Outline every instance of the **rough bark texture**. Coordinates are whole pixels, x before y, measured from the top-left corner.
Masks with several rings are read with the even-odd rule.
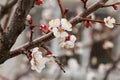
[[[12,47],[16,40],[19,35],[20,33],[21,35],[21,33],[25,28],[25,23],[26,17],[32,7],[33,7],[34,3],[35,0],[19,0],[18,5],[18,7],[17,7],[12,20],[9,27],[8,27],[6,31],[4,31],[2,35],[0,37],[0,63],[2,63],[10,57],[9,51],[11,47]]]

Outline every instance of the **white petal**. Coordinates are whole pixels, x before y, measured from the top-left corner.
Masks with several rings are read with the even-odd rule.
[[[58,37],[58,41],[61,42],[65,41],[65,37]]]
[[[73,48],[74,47],[74,43],[70,41],[65,41],[67,42],[61,42],[59,46],[63,48],[69,49],[67,48]]]
[[[74,43],[70,41],[68,41],[67,40],[66,45],[70,47],[68,48],[73,48],[74,47]]]
[[[115,23],[115,19],[113,17],[111,20],[112,23]]]
[[[64,42],[62,42],[58,45],[63,48],[64,48],[64,47],[66,43]]]
[[[73,35],[70,36],[70,41],[74,43],[76,41],[76,37]]]
[[[37,47],[36,47],[31,51],[34,53],[38,52],[39,48]]]
[[[59,32],[57,28],[53,28],[52,31],[54,35],[56,38],[60,37],[61,33]]]
[[[45,65],[48,60],[47,58],[39,58],[39,59],[35,59],[35,60],[33,59],[30,62],[31,63],[31,68],[32,70],[35,70],[40,73],[44,67],[45,68]],[[35,61],[36,60],[36,62]],[[36,62],[37,62],[37,63]],[[36,64],[35,63],[36,63]]]
[[[27,21],[28,19],[28,21],[32,19],[31,15],[28,14],[26,18]]]
[[[71,23],[67,21],[68,20],[64,18],[62,19],[61,20],[61,25],[63,29],[68,31],[72,31],[72,27]]]
[[[54,36],[57,38],[61,36],[61,33],[59,32],[53,32]]]
[[[113,28],[114,26],[113,22],[114,23],[115,23],[115,19],[110,17],[109,15],[107,18],[104,18],[105,25],[110,28]]]
[[[45,67],[45,65],[41,66],[40,65],[37,69],[36,67],[36,70],[39,74]]]
[[[59,27],[60,25],[60,19],[54,19],[49,22],[49,27],[52,28]]]
[[[61,37],[67,37],[68,35],[68,33],[64,31],[61,32]]]

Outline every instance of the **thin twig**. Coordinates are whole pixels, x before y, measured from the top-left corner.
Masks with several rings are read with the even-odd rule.
[[[102,8],[103,7],[110,7],[116,5],[120,5],[120,2],[117,2],[115,3],[110,4],[106,5],[108,4],[103,4]]]
[[[97,19],[95,20],[88,18],[82,18],[79,20],[84,21],[89,21],[94,22],[103,23],[104,25],[104,21],[99,19],[98,21]],[[120,25],[120,23],[112,23],[115,25]]]
[[[29,42],[32,43],[33,33],[30,29],[30,38]]]
[[[59,66],[61,70],[65,73],[65,71],[63,67],[63,64],[60,63],[55,56],[52,57],[56,60],[55,61]]]
[[[65,10],[62,4],[62,0],[57,0],[59,5],[62,17],[63,18],[65,18],[65,13],[64,15]]]
[[[112,70],[115,69],[117,64],[120,60],[120,55],[117,60],[114,61],[112,67],[107,71],[103,80],[107,80],[108,77]]]
[[[63,63],[62,65],[57,59],[56,56],[51,56],[53,57],[55,61],[63,72],[65,73],[65,71],[63,67]],[[42,47],[46,50],[48,51],[46,52],[50,52],[52,55],[52,53],[47,47],[43,46]]]
[[[100,8],[102,8],[102,4],[107,2],[109,0],[99,0],[99,1],[94,3],[94,4],[89,7],[88,8],[88,9],[79,14],[75,17],[70,20],[71,24],[74,26],[78,23],[80,23],[82,21],[81,18],[84,18],[93,12],[99,9]]]

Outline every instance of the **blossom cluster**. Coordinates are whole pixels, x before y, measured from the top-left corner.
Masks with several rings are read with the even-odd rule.
[[[31,69],[34,70],[35,70],[40,73],[45,67],[46,64],[50,62],[54,62],[54,58],[53,60],[52,56],[47,56],[43,57],[43,55],[41,51],[40,52],[38,47],[35,47],[32,51],[31,57],[32,57],[30,61],[31,65]]]
[[[46,33],[53,32],[54,36],[57,38],[60,45],[60,47],[65,48],[69,49],[67,48],[73,48],[74,46],[75,40],[76,42],[76,37],[74,35],[70,35],[68,32],[72,31],[72,26],[69,21],[66,20],[68,19],[63,18],[61,19],[54,19],[50,21],[49,22],[49,27],[48,27],[45,25],[41,25],[39,29],[45,32]]]
[[[66,20],[68,19],[63,18],[61,19],[54,19],[49,22],[49,29],[53,32],[54,36],[58,39],[60,46],[60,47],[65,48],[69,49],[67,48],[73,48],[74,46],[75,40],[76,42],[76,37],[73,35],[68,34],[69,31],[72,31],[72,26],[69,21]]]

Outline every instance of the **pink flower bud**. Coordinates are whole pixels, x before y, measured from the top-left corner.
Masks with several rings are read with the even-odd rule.
[[[38,28],[41,30],[46,33],[49,33],[50,31],[46,25],[42,25]]]
[[[69,10],[69,8],[65,8],[64,14],[66,14]]]
[[[87,28],[91,27],[91,23],[89,21],[85,21],[84,24],[85,27]]]
[[[43,0],[36,0],[35,4],[37,5],[41,5],[43,2]]]
[[[118,6],[116,5],[111,6],[115,9],[113,10],[118,10]]]
[[[32,25],[32,19],[31,15],[28,14],[26,18],[26,19],[30,25],[31,23]]]

